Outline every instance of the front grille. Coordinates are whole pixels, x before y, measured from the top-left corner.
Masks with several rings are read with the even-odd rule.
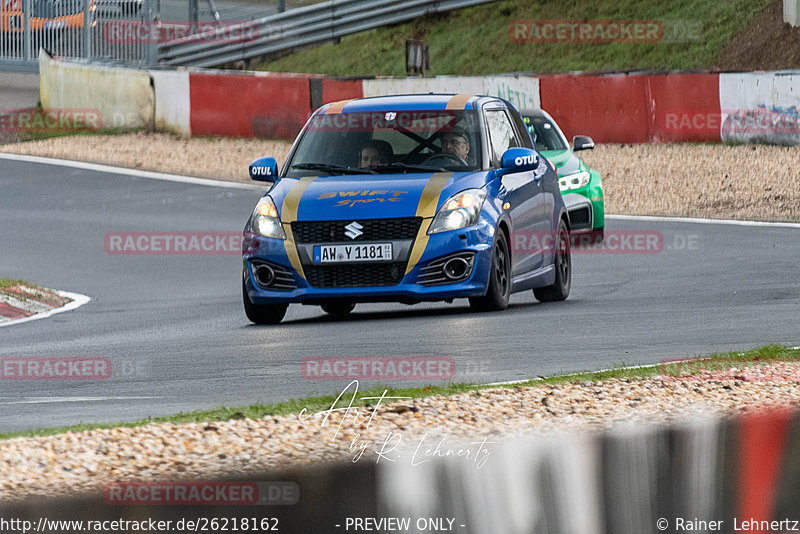
[[[322,288],[385,286],[396,285],[400,283],[405,272],[406,262],[395,262],[393,263],[368,263],[325,265],[306,265],[304,269],[308,283],[313,287]]]
[[[569,211],[569,217],[572,230],[578,230],[587,227],[591,224],[591,208],[585,205]]]
[[[422,220],[422,217],[409,217],[407,218],[368,219],[355,219],[361,226],[362,234],[355,240],[367,241],[415,239]],[[345,235],[345,226],[349,224],[354,220],[343,220],[339,221],[296,221],[291,223],[292,231],[295,242],[299,244],[314,244],[350,241]]]

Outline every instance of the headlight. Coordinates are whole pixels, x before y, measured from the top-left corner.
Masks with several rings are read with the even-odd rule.
[[[429,228],[428,234],[430,234],[462,228],[477,224],[482,206],[486,196],[485,190],[477,189],[470,189],[461,192],[451,197],[441,206]]]
[[[559,186],[561,191],[574,189],[578,189],[587,185],[590,179],[590,173],[586,171],[582,171],[576,173],[564,176],[559,178]]]
[[[257,233],[265,237],[269,237],[281,239],[286,239],[285,233],[282,227],[276,206],[270,197],[266,196],[261,199],[256,206],[251,221],[251,226]]]

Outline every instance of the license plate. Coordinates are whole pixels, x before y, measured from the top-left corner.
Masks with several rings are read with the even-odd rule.
[[[392,261],[392,243],[375,243],[373,244],[333,245],[318,245],[314,246],[314,263],[356,262],[385,261]]]

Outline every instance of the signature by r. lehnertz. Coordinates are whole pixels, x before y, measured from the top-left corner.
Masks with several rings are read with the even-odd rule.
[[[383,439],[370,442],[361,438],[362,432],[356,432],[349,445],[349,450],[353,455],[353,463],[363,458],[365,453],[374,454],[378,464],[382,461],[395,462],[407,456],[412,466],[424,464],[437,457],[455,457],[475,464],[478,470],[488,461],[490,453],[488,445],[499,443],[485,437],[479,441],[473,441],[465,444],[459,439],[458,444],[448,445],[448,437],[430,439],[427,431],[417,440],[415,447],[401,447],[406,441],[402,432],[390,429]],[[412,397],[389,397],[387,389],[378,397],[358,397],[359,380],[352,380],[340,393],[328,409],[310,414],[304,407],[298,415],[299,420],[320,419],[320,429],[331,426],[331,414],[340,412],[342,416],[330,439],[332,441],[337,439],[346,424],[352,424],[354,428],[364,431],[368,430],[382,403],[386,401],[398,401],[410,399]],[[362,408],[353,405],[358,400],[368,400],[377,401],[373,406]],[[347,406],[338,406],[344,397]],[[349,402],[345,399],[349,392]]]

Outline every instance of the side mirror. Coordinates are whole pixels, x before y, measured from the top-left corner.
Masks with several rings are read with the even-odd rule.
[[[254,160],[249,166],[249,174],[252,180],[273,183],[278,179],[278,172],[277,161],[272,157],[264,157]]]
[[[501,158],[501,166],[505,172],[521,172],[534,170],[538,168],[540,161],[540,157],[537,152],[529,148],[518,147],[516,148],[510,148],[504,152]]]
[[[573,137],[573,151],[577,151],[581,150],[592,149],[595,147],[595,144],[591,137],[579,135]]]

